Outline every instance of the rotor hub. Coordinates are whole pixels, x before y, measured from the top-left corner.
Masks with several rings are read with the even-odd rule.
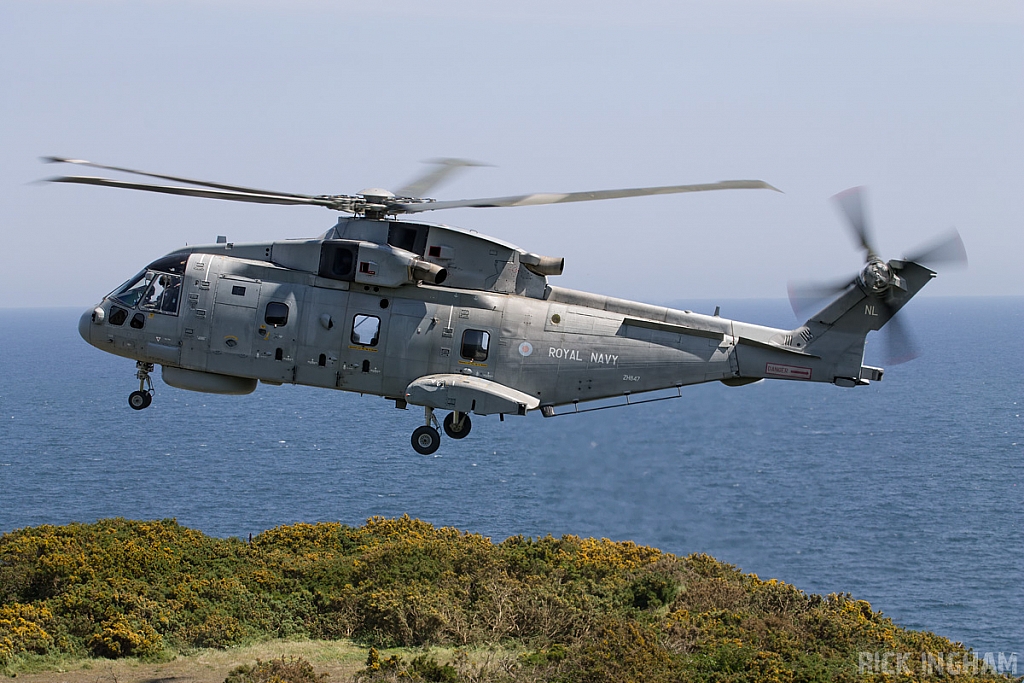
[[[383,188],[368,188],[358,192],[359,196],[363,197],[368,203],[379,204],[383,204],[390,200],[395,198],[395,194]]]
[[[876,295],[883,293],[893,284],[894,276],[892,271],[889,265],[877,257],[869,260],[863,269],[859,277],[860,283],[871,293]]]

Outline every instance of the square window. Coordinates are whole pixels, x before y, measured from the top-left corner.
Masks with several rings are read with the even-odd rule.
[[[289,317],[289,308],[286,303],[278,302],[271,302],[267,304],[265,315],[265,320],[266,324],[278,327],[286,325]]]
[[[488,332],[480,330],[469,329],[464,332],[461,348],[461,356],[465,359],[477,362],[482,362],[486,360],[488,356],[489,340],[490,336]]]
[[[375,346],[379,343],[380,320],[377,316],[357,315],[354,318],[351,339],[352,343],[363,346]]]

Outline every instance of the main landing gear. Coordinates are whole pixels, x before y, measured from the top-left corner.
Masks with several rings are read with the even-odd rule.
[[[472,424],[468,413],[461,413],[456,411],[448,414],[443,421],[443,428],[445,433],[450,437],[454,439],[461,439],[466,437],[470,433]]]
[[[154,370],[154,364],[140,361],[136,363],[137,371],[136,376],[140,383],[139,390],[132,392],[128,398],[128,403],[131,408],[135,410],[141,410],[147,408],[152,402],[153,386],[149,373]]]
[[[415,451],[423,455],[430,455],[437,451],[440,445],[440,433],[438,429],[438,423],[431,407],[425,407],[425,418],[426,424],[419,427],[412,434],[411,442]],[[470,433],[471,427],[471,420],[468,414],[456,411],[449,414],[444,418],[443,425],[444,432],[452,439],[462,439]]]

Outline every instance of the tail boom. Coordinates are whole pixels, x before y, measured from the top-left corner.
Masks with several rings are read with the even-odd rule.
[[[889,266],[898,276],[896,283],[880,293],[874,293],[858,281],[853,283],[835,300],[794,330],[780,331],[752,326],[736,333],[740,337],[736,352],[740,377],[754,379],[764,378],[824,382],[846,387],[862,385],[882,379],[883,369],[862,365],[867,332],[880,330],[915,295],[935,276],[935,272],[914,262],[890,261]]]

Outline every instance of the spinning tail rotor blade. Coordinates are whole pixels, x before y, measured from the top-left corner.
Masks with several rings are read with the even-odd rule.
[[[565,193],[539,193],[501,197],[430,202],[419,204],[395,204],[394,208],[406,213],[415,213],[443,209],[472,207],[480,208],[531,206],[586,201],[716,190],[731,189],[762,189],[779,190],[761,180],[732,180],[714,183],[596,191]]]
[[[940,264],[946,264],[967,266],[968,260],[966,250],[959,233],[954,229],[951,233],[939,238],[930,244],[920,248],[911,254],[905,256],[905,260],[915,262],[928,267]]]
[[[905,363],[918,357],[920,352],[908,329],[903,323],[903,317],[897,312],[889,320],[882,330],[882,334],[885,340],[884,359],[885,364],[895,365]]]
[[[910,261],[929,267],[941,264],[967,265],[966,249],[957,231],[952,232],[935,240],[929,244],[906,256],[904,260]],[[884,358],[886,363],[893,365],[905,363],[918,357],[920,353],[912,335],[903,321],[905,316],[897,312],[891,314],[890,320],[882,330],[882,334],[885,340]]]
[[[869,258],[877,254],[872,244],[865,216],[863,194],[864,196],[864,187],[854,187],[836,194],[833,198],[841,210],[850,228],[861,247],[866,250]]]
[[[788,294],[792,309],[797,317],[801,318],[807,314],[813,312],[824,304],[846,290],[855,283],[855,278],[849,278],[844,280],[830,283],[806,283],[790,282],[788,286]]]

